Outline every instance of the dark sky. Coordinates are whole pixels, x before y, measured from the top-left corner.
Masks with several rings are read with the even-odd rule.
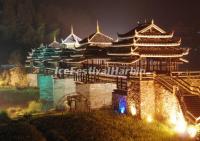
[[[71,1],[65,0],[57,0],[54,6],[56,6],[56,3],[62,3],[63,7],[62,6],[63,12],[58,9],[59,13],[56,12],[59,16],[58,20],[64,23],[72,23],[75,27],[75,31],[82,37],[86,36],[89,33],[94,31],[97,18],[99,20],[102,30],[115,38],[116,32],[125,32],[137,24],[137,21],[141,21],[153,19],[160,25],[167,28],[172,28],[178,24],[181,23],[188,26],[196,26],[197,29],[200,22],[200,14],[199,10],[200,8],[200,4],[199,0],[192,0],[194,1],[188,0],[75,0]]]
[[[154,19],[155,23],[169,31],[175,31],[175,35],[181,36],[182,40],[182,46],[188,47],[192,49],[189,58],[191,64],[188,69],[192,67],[200,68],[200,65],[198,61],[200,58],[200,34],[196,34],[200,31],[200,0],[70,0],[72,1],[66,0],[52,0],[48,1],[54,3],[53,8],[55,11],[53,18],[57,17],[56,20],[64,25],[62,32],[63,31],[62,37],[68,33],[64,31],[69,31],[70,24],[73,24],[74,26],[75,33],[82,38],[87,36],[95,31],[96,21],[98,18],[101,28],[104,33],[109,35],[116,39],[116,32],[123,33],[128,31],[136,26],[138,21],[143,22],[145,19],[148,20]],[[55,8],[58,3],[59,7],[56,11]],[[45,17],[49,17],[48,12]]]
[[[175,30],[176,35],[182,37],[183,41],[182,46],[186,46],[192,48],[191,58],[196,62],[192,64],[198,65],[198,61],[200,58],[200,34],[197,33],[200,31],[200,0],[32,0],[38,4],[36,10],[42,10],[41,15],[45,20],[47,24],[55,23],[58,24],[61,31],[59,38],[65,38],[69,33],[71,24],[73,24],[75,33],[82,38],[83,38],[96,31],[96,20],[98,19],[100,26],[101,30],[106,34],[116,39],[116,32],[123,33],[128,31],[136,26],[138,21],[144,22],[146,18],[147,21],[154,19],[155,23],[169,31]],[[2,49],[0,55],[6,55]],[[8,49],[12,51],[12,48]]]

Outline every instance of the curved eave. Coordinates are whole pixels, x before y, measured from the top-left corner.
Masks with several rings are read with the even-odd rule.
[[[166,35],[147,35],[141,34],[137,34],[133,37],[142,38],[172,38],[173,37],[173,33]]]
[[[140,54],[140,58],[141,57],[151,58],[149,57],[158,58],[164,58],[162,57],[169,58],[175,58],[180,57],[178,58],[185,56],[185,54],[171,54],[167,55],[163,54]]]
[[[172,38],[174,34],[174,33],[169,34],[165,35],[152,35],[154,34],[150,35],[140,34],[139,33],[131,36],[123,37],[119,37],[120,40],[128,39],[139,38],[161,38],[165,39],[168,38]]]
[[[139,57],[139,59],[129,62],[119,62],[121,61],[117,62],[108,61],[105,63],[110,64],[125,64],[130,65],[135,63],[139,61],[140,59]]]
[[[95,32],[97,33],[93,34],[94,35],[89,38],[88,39],[89,43],[96,35],[100,34],[100,35],[105,37],[109,39],[109,41],[110,39],[112,43],[113,40],[114,39],[100,32]]]
[[[112,42],[88,42],[92,45],[112,45]]]
[[[179,60],[185,63],[189,63],[189,61],[183,58],[179,58]]]
[[[158,46],[156,47],[167,46],[179,46],[182,44],[179,42],[177,43],[135,43],[132,45],[137,46],[156,46],[154,47]]]
[[[70,55],[70,57],[76,58],[77,57],[83,57],[83,55]]]

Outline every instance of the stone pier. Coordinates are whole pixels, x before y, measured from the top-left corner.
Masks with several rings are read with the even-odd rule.
[[[127,80],[127,89],[115,89],[113,93],[113,102],[112,102],[114,110],[115,110],[121,113],[132,114],[130,115],[136,116],[142,119],[146,119],[149,117],[155,118],[153,117],[165,119],[171,119],[173,115],[174,116],[179,116],[174,114],[176,114],[181,112],[180,106],[178,100],[176,96],[173,92],[168,91],[166,88],[159,84],[153,79],[142,79],[144,80],[137,79]],[[125,104],[124,102],[123,100],[125,100]]]
[[[29,74],[31,73],[27,74],[27,80],[28,82],[30,87],[38,87],[38,74]]]
[[[67,96],[71,96],[76,94],[76,86],[75,82],[73,78],[67,78],[63,79],[53,79],[53,100],[55,108],[57,106],[58,106],[59,101],[64,97]]]
[[[90,110],[91,109],[96,109],[104,107],[107,107],[112,105],[112,93],[115,88],[116,90],[116,84],[110,83],[97,83],[87,84],[77,83],[76,88],[76,93],[86,98],[88,102]]]

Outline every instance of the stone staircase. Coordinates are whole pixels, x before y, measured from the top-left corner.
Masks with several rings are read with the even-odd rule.
[[[198,87],[195,87],[190,85],[186,82],[184,81],[180,78],[176,77],[176,78],[170,76],[166,76],[162,75],[164,76],[156,76],[155,80],[168,90],[173,93],[175,93],[178,100],[184,116],[187,121],[193,124],[197,124],[200,123],[200,91]]]

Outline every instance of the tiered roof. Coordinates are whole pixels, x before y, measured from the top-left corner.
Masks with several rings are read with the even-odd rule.
[[[80,42],[81,46],[82,45],[97,46],[102,47],[110,46],[112,44],[113,40],[112,38],[104,34],[100,31],[100,28],[97,20],[97,27],[96,32],[87,37],[81,41]]]
[[[109,48],[108,54],[112,59],[112,57],[123,56],[137,56],[141,58],[144,57],[154,57],[152,58],[159,57],[171,57],[169,58],[176,57],[180,58],[189,54],[189,49],[183,48],[180,47],[181,43],[181,39],[179,38],[175,38],[174,36],[174,32],[167,32],[165,31],[161,28],[154,24],[154,23],[153,19],[150,23],[146,23],[140,24],[136,27],[130,31],[124,34],[118,34],[118,41],[114,42],[113,43],[112,47]]]
[[[100,26],[99,28],[98,20],[97,23],[96,32],[87,37],[86,38],[79,42],[80,43],[80,47],[76,48],[76,54],[74,58],[74,60],[80,60],[80,62],[84,62],[86,59],[105,58],[107,57],[107,48],[111,46],[113,41],[114,40],[110,37],[104,34],[100,31]],[[81,57],[79,58],[76,57]],[[81,58],[82,58],[83,59],[79,59]]]
[[[28,63],[32,62],[34,66],[39,67],[41,67],[43,63],[43,62],[47,61],[51,61],[56,60],[59,58],[60,54],[60,50],[56,49],[52,47],[46,47],[43,45],[42,44],[39,48],[33,49],[32,48],[32,52],[30,52],[28,57],[27,58],[26,62]]]
[[[58,48],[60,48],[60,44],[61,43],[57,42],[55,35],[54,38],[53,42],[49,44],[49,47]]]
[[[71,32],[69,36],[67,36],[65,40],[62,40],[62,45],[64,45],[64,47],[69,48],[75,49],[76,48],[80,46],[79,42],[81,41],[81,37],[80,39],[78,36],[74,34],[73,27],[71,27]]]

